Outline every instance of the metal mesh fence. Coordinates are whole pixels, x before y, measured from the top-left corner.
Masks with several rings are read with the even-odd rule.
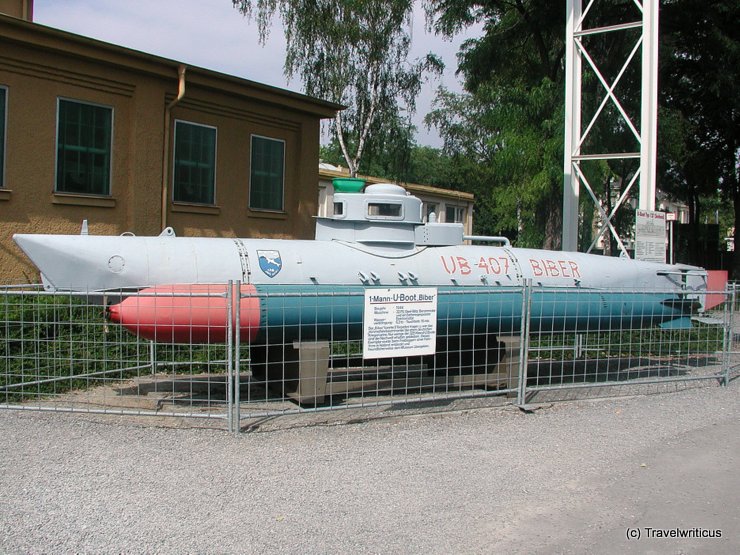
[[[155,343],[141,338],[106,318],[106,306],[120,299],[121,295],[92,293],[86,295],[45,292],[37,287],[13,287],[0,290],[0,406],[23,409],[81,411],[136,415],[185,416],[208,418],[227,418],[228,344],[189,344]]]
[[[557,291],[556,296],[542,303],[543,313],[550,314],[567,306],[578,312],[573,317],[582,318],[584,323],[560,330],[553,329],[556,318],[544,318],[548,326],[540,326],[539,333],[533,334],[530,346],[528,384],[531,390],[619,385],[629,382],[649,383],[657,380],[664,383],[670,380],[686,381],[713,377],[722,373],[731,305],[722,301],[718,310],[691,319],[688,315],[700,299],[687,295],[668,295],[664,292],[641,292],[615,291],[594,293],[575,291]],[[534,310],[531,318],[537,318]]]
[[[514,392],[517,386],[519,351],[519,323],[521,319],[521,290],[489,292],[484,296],[472,292],[441,293],[433,352],[428,354],[369,357],[363,350],[364,290],[349,288],[341,291],[287,287],[279,294],[258,295],[265,316],[262,328],[239,358],[248,357],[249,384],[265,384],[259,388],[242,388],[242,400],[250,405],[242,415],[251,418],[262,403],[266,414],[296,410],[296,406],[320,408],[343,406],[374,405],[444,398]],[[495,310],[505,314],[496,321],[497,330],[504,321],[504,335],[494,335],[487,330],[492,321],[485,316]],[[407,330],[401,329],[402,341],[413,341]],[[289,399],[292,405],[278,405],[274,401]]]
[[[524,287],[439,288],[430,321],[413,302],[394,315],[395,322],[374,335],[377,345],[393,347],[378,355],[372,352],[376,345],[368,341],[367,291],[359,287],[284,286],[278,291],[257,290],[251,286],[222,284],[206,286],[173,286],[133,292],[74,294],[48,293],[37,287],[8,287],[0,290],[0,408],[96,412],[142,416],[194,417],[219,421],[230,430],[238,430],[245,421],[258,417],[342,408],[494,396],[518,404],[592,394],[609,395],[696,386],[702,383],[725,383],[738,375],[734,314],[735,290],[713,294],[712,310],[696,312],[704,297],[656,291],[602,291]],[[406,350],[421,342],[422,351]]]

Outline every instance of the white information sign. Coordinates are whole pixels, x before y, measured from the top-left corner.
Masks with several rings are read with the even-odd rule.
[[[364,359],[373,359],[389,357],[433,354],[436,348],[437,302],[438,293],[436,288],[397,288],[369,289],[365,291],[363,346]]]
[[[658,211],[648,211],[636,209],[635,232],[635,259],[639,260],[663,263],[666,263],[666,213]]]

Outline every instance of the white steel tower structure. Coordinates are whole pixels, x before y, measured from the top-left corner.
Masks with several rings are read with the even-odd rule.
[[[589,13],[595,13],[599,8],[598,0],[589,0],[584,9],[582,0],[567,0],[566,55],[565,81],[566,86],[564,175],[563,220],[562,250],[578,251],[579,196],[582,185],[595,203],[602,224],[601,232],[588,249],[592,249],[602,235],[608,231],[614,236],[622,254],[627,255],[626,249],[612,222],[614,215],[627,198],[635,182],[639,181],[639,209],[655,210],[655,192],[657,120],[658,22],[658,0],[633,0],[641,19],[602,27],[588,27]],[[608,214],[582,170],[582,162],[592,160],[612,160],[617,159],[639,159],[639,167]],[[604,75],[584,44],[586,37],[607,33],[627,32],[633,29],[640,30],[640,35],[618,74],[610,82]],[[584,152],[584,144],[610,101],[623,119],[623,123],[636,140],[639,150],[632,152]],[[633,121],[634,116],[626,111],[617,94],[617,85],[640,50],[641,52],[641,109],[639,131]],[[589,122],[582,121],[582,79],[584,70],[592,71],[606,93]]]

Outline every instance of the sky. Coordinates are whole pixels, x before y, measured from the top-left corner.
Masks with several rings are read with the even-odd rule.
[[[288,81],[283,72],[285,41],[279,19],[275,21],[265,47],[258,43],[257,24],[244,18],[232,5],[231,0],[36,0],[34,4],[34,22],[152,54],[274,86],[302,92],[301,83],[295,79]],[[458,92],[462,89],[459,79],[454,75],[457,67],[456,55],[463,40],[480,33],[480,26],[450,41],[426,32],[423,12],[418,5],[414,14],[411,59],[431,51],[440,56],[446,64],[445,74],[426,83],[417,101],[417,112],[413,120],[418,129],[417,143],[439,148],[441,140],[434,130],[427,130],[422,121],[424,116],[431,108],[435,90],[441,85]]]

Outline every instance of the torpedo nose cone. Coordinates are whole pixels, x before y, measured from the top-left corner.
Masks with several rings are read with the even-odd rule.
[[[21,234],[15,234],[12,239],[40,271],[43,282],[47,289],[56,289],[55,285],[49,278],[47,272],[51,270],[56,266],[63,262],[54,248],[49,243],[48,236],[41,235]]]
[[[47,290],[64,290],[87,291],[98,289],[97,284],[96,257],[100,256],[100,250],[99,245],[92,244],[92,238],[85,236],[30,234],[16,234],[12,237],[20,248],[40,271],[42,280]],[[82,242],[87,239],[87,243]]]

